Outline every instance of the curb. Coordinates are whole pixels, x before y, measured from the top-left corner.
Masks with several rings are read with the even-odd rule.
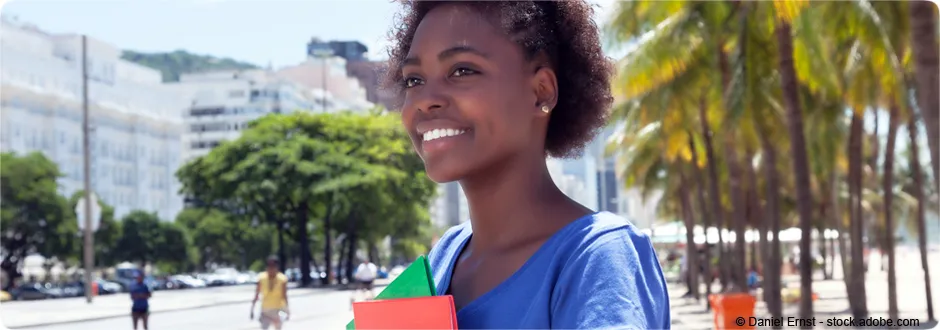
[[[3,325],[10,329],[24,329],[65,324],[89,322],[122,317],[127,317],[128,313],[122,313],[120,314],[107,315],[81,319],[38,323],[20,326],[15,326]],[[151,315],[156,314],[188,310],[200,309],[210,307],[232,305],[236,304],[247,303],[251,301],[251,299],[244,300],[237,300],[218,302],[193,306],[177,308],[170,308],[162,310],[150,312]],[[292,297],[303,297],[326,293],[328,292],[329,288],[314,288],[310,291],[309,291],[292,295]]]

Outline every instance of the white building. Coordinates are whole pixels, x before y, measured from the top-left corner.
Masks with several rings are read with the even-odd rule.
[[[326,112],[343,111],[365,111],[375,106],[366,99],[366,91],[356,78],[348,75],[346,71],[346,59],[331,56],[323,58],[309,58],[305,62],[277,70],[239,70],[186,74],[181,75],[179,83],[170,84],[191,100],[182,116],[187,124],[187,131],[183,139],[184,150],[183,161],[204,155],[223,141],[236,139],[249,122],[270,113],[288,113],[296,111]]]
[[[320,58],[309,57],[302,63],[282,68],[276,71],[277,76],[298,84],[310,90],[327,91],[334,108],[340,110],[363,111],[371,108],[375,105],[367,100],[367,92],[358,79],[348,74],[346,60],[337,56],[331,56]]]
[[[251,121],[271,113],[290,113],[296,111],[314,111],[319,112],[323,109],[333,110],[337,108],[332,99],[321,91],[309,90],[300,85],[277,76],[272,70],[237,70],[181,75],[179,83],[168,84],[181,93],[188,101],[182,116],[186,123],[186,132],[183,137],[183,160],[187,161],[195,157],[204,155],[223,141],[237,139],[241,131]]]
[[[182,123],[178,113],[184,103],[177,94],[161,85],[160,72],[119,59],[121,50],[98,40],[87,38],[89,114],[92,126],[91,181],[94,192],[107,203],[115,207],[116,217],[121,217],[133,210],[156,211],[163,220],[172,220],[182,207],[182,199],[177,193],[180,187],[174,175],[180,163]],[[0,82],[2,86],[0,109],[0,151],[22,154],[38,150],[58,164],[64,176],[59,181],[60,193],[68,197],[83,187],[81,38],[76,35],[52,35],[39,30],[35,27],[4,18],[0,27]]]

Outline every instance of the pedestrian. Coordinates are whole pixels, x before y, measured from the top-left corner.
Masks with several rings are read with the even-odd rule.
[[[134,330],[138,329],[138,325],[139,321],[142,321],[144,330],[148,330],[149,306],[149,300],[151,296],[150,288],[144,282],[144,274],[142,270],[137,272],[136,281],[131,285],[129,290],[132,301],[132,308],[131,313]]]
[[[471,219],[444,232],[428,256],[438,295],[452,295],[459,329],[562,328],[614,328],[667,329],[671,327],[666,281],[649,237],[624,218],[608,212],[596,212],[568,197],[554,182],[546,158],[576,156],[606,124],[613,98],[610,90],[614,67],[603,51],[591,4],[584,0],[569,1],[483,1],[465,2],[401,1],[404,11],[392,28],[388,75],[383,81],[401,115],[402,123],[431,180],[439,183],[458,182],[467,199]]]
[[[378,270],[376,265],[370,262],[369,258],[364,258],[355,271],[354,277],[358,283],[357,291],[365,291],[366,296],[365,300],[374,300],[373,289],[374,280],[376,279]]]
[[[276,256],[267,258],[266,271],[259,275],[254,298],[252,303],[250,319],[254,319],[254,315],[255,307],[260,295],[261,299],[261,311],[259,318],[262,329],[267,330],[272,324],[275,330],[280,330],[284,321],[288,320],[290,316],[287,294],[288,277],[278,270],[279,262]]]

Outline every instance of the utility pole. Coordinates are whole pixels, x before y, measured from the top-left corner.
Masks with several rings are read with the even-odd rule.
[[[83,122],[83,168],[84,190],[84,197],[86,201],[84,209],[83,251],[85,288],[84,289],[87,303],[92,303],[93,296],[92,293],[92,277],[94,262],[92,227],[92,209],[90,167],[90,130],[88,100],[87,47],[87,36],[81,35],[81,49],[82,100]]]

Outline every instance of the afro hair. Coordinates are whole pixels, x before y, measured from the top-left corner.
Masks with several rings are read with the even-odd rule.
[[[453,3],[469,6],[501,23],[501,27],[509,38],[519,45],[527,59],[531,60],[543,53],[550,59],[558,81],[558,99],[550,117],[545,142],[546,151],[549,156],[561,158],[576,157],[606,123],[613,99],[609,85],[613,74],[613,65],[602,51],[598,29],[592,19],[593,10],[590,4],[582,0],[572,1],[459,1],[454,2],[434,1],[403,1],[404,11],[390,33],[389,66],[381,85],[385,91],[393,96],[393,106],[398,109],[402,106],[403,87],[401,69],[402,63],[410,49],[417,27],[426,14],[439,5]]]

